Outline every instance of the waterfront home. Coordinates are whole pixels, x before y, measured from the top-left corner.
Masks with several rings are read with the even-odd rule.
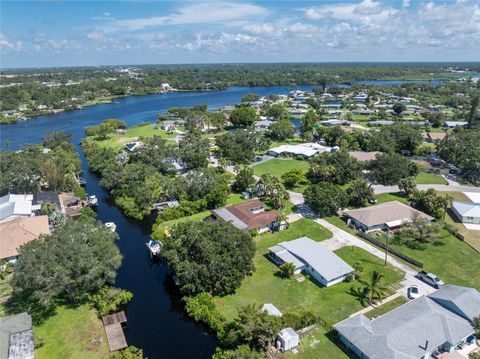
[[[472,224],[480,224],[480,203],[473,202],[459,201],[452,201],[452,211],[457,218],[463,223]]]
[[[480,294],[476,289],[451,285],[447,285],[427,296],[422,296],[407,303],[385,314],[373,319],[369,319],[361,313],[338,323],[334,327],[339,336],[340,341],[360,358],[371,359],[426,358],[434,357],[438,358],[441,353],[450,352],[452,356],[445,356],[445,358],[458,358],[469,357],[467,351],[476,349],[478,345],[474,343],[472,320],[480,314]],[[457,345],[462,348],[462,352],[465,356],[455,353]]]
[[[59,194],[53,191],[43,191],[39,192],[34,192],[33,197],[32,206],[36,206],[41,208],[45,203],[52,203],[57,211],[61,211],[62,209],[61,203],[60,201]]]
[[[377,230],[395,230],[400,228],[417,216],[429,221],[435,220],[434,218],[405,204],[398,201],[392,201],[368,207],[344,211],[343,214],[357,229],[367,232]]]
[[[143,145],[143,142],[139,141],[135,141],[135,142],[128,143],[124,145],[124,147],[126,151],[131,153],[133,152]]]
[[[34,210],[40,209],[34,206],[32,208],[33,195],[29,194],[28,195],[20,194],[8,194],[0,198],[0,222],[4,222],[20,217],[31,216]]]
[[[283,145],[269,149],[268,155],[276,157],[285,156],[299,157],[305,159],[310,158],[322,152],[333,152],[339,149],[325,146],[315,143],[302,143],[304,144],[292,145]]]
[[[34,335],[31,316],[28,313],[24,312],[22,313],[0,318],[0,359],[34,359]]]
[[[323,286],[328,287],[345,280],[349,274],[355,270],[352,267],[324,245],[322,243],[314,241],[308,237],[302,237],[291,241],[283,242],[269,248],[270,256],[275,263],[281,265],[285,263],[290,263],[294,265],[294,273],[299,274],[303,272],[307,273]]]
[[[167,208],[172,208],[180,206],[180,204],[178,201],[174,200],[175,201],[167,201],[154,204],[154,206],[159,212],[162,211]]]
[[[269,211],[265,211],[265,204],[258,199],[243,203],[230,205],[212,210],[212,214],[215,219],[230,223],[236,227],[244,231],[248,231],[257,230],[261,233],[269,231],[269,230],[282,229],[282,224],[277,222],[277,218],[278,212],[274,210]]]

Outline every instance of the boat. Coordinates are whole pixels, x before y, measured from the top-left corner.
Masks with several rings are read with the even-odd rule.
[[[77,180],[78,184],[83,187],[86,186],[87,183],[85,179],[86,178],[80,177]]]
[[[154,240],[150,240],[146,245],[150,252],[152,256],[159,256],[162,248],[162,246],[161,242]]]
[[[97,206],[98,204],[98,200],[96,196],[94,195],[89,195],[87,199],[89,207],[90,206]]]
[[[116,224],[113,222],[106,222],[105,225],[105,227],[109,229],[113,232],[115,232],[116,228]]]

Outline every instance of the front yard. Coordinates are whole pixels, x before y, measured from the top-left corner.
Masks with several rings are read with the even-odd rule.
[[[351,314],[363,308],[358,298],[350,293],[350,289],[360,287],[358,282],[342,283],[326,288],[307,278],[302,282],[298,282],[294,279],[282,279],[275,275],[278,268],[267,258],[268,248],[280,242],[295,239],[301,236],[307,236],[317,241],[325,240],[331,237],[331,233],[313,221],[306,219],[302,219],[292,224],[288,230],[265,235],[257,237],[257,252],[254,260],[256,269],[253,275],[245,279],[235,294],[220,298],[216,298],[216,303],[220,312],[230,319],[236,317],[238,308],[250,304],[260,305],[266,303],[272,303],[282,311],[307,310],[319,315],[331,325],[347,317]],[[350,265],[360,262],[364,269],[362,276],[366,280],[375,269],[385,275],[385,285],[389,286],[399,283],[405,275],[391,266],[384,268],[382,260],[361,249],[354,247],[344,247],[335,252]]]
[[[255,175],[260,176],[263,174],[268,173],[275,176],[280,177],[287,172],[295,169],[299,169],[306,173],[309,167],[309,162],[304,160],[290,159],[280,159],[274,158],[252,167],[254,170]]]
[[[418,184],[447,184],[448,182],[445,178],[439,175],[431,173],[422,172],[416,176],[415,181]]]

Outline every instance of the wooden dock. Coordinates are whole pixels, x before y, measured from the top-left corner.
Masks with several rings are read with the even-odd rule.
[[[124,311],[123,311],[103,317],[102,319],[107,337],[108,342],[109,346],[111,352],[123,349],[128,346],[123,329],[122,324],[127,321]]]

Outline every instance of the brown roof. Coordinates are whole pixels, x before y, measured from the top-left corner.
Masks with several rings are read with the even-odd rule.
[[[415,160],[413,161],[423,167],[423,169],[429,169],[433,168],[432,164],[429,162],[425,160]]]
[[[384,224],[395,221],[412,219],[415,214],[427,220],[433,220],[434,218],[405,204],[398,201],[392,201],[379,204],[374,206],[344,211],[344,215],[348,216],[369,227]]]
[[[358,161],[363,162],[370,161],[375,159],[377,155],[381,155],[382,153],[383,152],[375,151],[370,152],[358,151],[349,151],[350,156],[351,156],[357,159]]]
[[[0,258],[7,258],[17,256],[19,247],[24,244],[38,238],[42,234],[49,234],[48,216],[35,216],[33,217],[23,217],[4,223],[0,224]]]
[[[264,203],[259,200],[253,200],[248,202],[226,206],[224,209],[237,218],[246,225],[249,230],[263,227],[269,225],[274,222],[277,216],[277,211],[274,210],[270,211],[264,211],[255,213],[251,211],[257,208],[264,208]],[[221,217],[225,220],[225,216],[221,214],[221,211],[217,210],[213,210],[214,214]],[[234,224],[236,222],[231,222]]]
[[[445,132],[425,132],[421,135],[425,138],[430,139],[433,141],[442,140],[445,138],[446,134]]]

